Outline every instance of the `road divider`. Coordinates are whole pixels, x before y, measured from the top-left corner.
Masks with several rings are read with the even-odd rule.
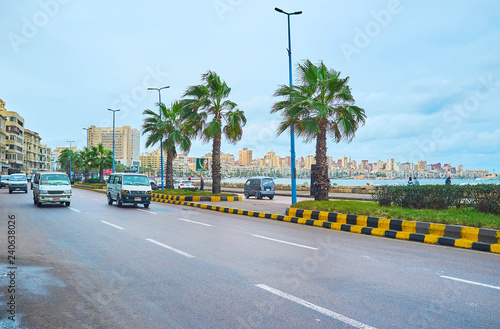
[[[157,202],[174,201],[186,201],[193,202],[206,201],[210,202],[229,201],[241,201],[243,197],[239,196],[187,196],[171,195],[156,193],[153,192],[152,196],[152,200]]]

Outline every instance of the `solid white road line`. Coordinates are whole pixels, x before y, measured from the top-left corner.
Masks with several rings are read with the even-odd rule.
[[[155,214],[156,216],[157,213],[150,211],[140,209],[136,209],[136,210],[148,213],[153,214]]]
[[[500,287],[486,284],[481,283],[467,280],[452,277],[444,276],[439,276],[442,278],[446,279],[453,280],[466,283],[477,285],[489,288],[496,289],[500,290]]]
[[[172,247],[159,242],[152,239],[145,239],[148,241],[153,243],[170,250],[175,252],[186,257],[190,258],[194,258],[195,256]]]
[[[125,229],[121,227],[111,223],[101,220],[101,222],[111,226],[119,229],[123,230]]]
[[[178,218],[179,220],[191,223],[193,223],[197,224],[211,227],[212,225],[204,223],[194,221],[182,218]]]
[[[258,235],[254,235],[252,236],[256,237],[273,241],[282,243],[291,245],[300,247],[314,250],[318,250],[318,248],[302,245],[293,243],[280,240],[270,238]]]
[[[283,292],[279,290],[275,289],[263,284],[257,284],[256,286],[269,292],[281,297],[309,308],[330,317],[356,328],[371,329],[376,329],[376,328],[357,321],[355,320],[327,309],[321,307],[301,299]]]
[[[80,211],[76,209],[69,207],[67,208],[76,212],[80,213]]]

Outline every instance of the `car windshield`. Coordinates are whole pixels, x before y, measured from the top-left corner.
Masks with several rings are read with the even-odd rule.
[[[24,181],[26,180],[26,176],[24,175],[13,175],[10,177],[10,181]]]
[[[188,180],[180,182],[183,184],[191,184],[192,182]]]
[[[40,185],[69,185],[70,183],[67,175],[65,174],[48,174],[44,175],[41,175],[40,181]]]
[[[1,179],[3,181],[9,181],[9,178],[11,177],[7,176],[2,176]]]
[[[123,184],[126,185],[141,185],[148,186],[151,184],[146,176],[136,175],[126,175],[128,176],[123,176]]]
[[[263,179],[262,182],[263,185],[274,185],[274,181],[272,179],[266,178],[268,179]]]

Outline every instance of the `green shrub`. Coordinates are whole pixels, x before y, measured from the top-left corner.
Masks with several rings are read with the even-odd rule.
[[[98,183],[100,182],[99,178],[90,178],[86,180],[85,183],[87,183],[91,184]]]
[[[454,185],[431,185],[409,186],[382,186],[378,187],[373,197],[381,206],[389,206],[393,204],[410,209],[447,209],[451,207],[459,208],[463,206],[476,208],[480,212],[496,214],[500,214],[500,185],[485,184],[483,185],[466,185],[462,186]]]

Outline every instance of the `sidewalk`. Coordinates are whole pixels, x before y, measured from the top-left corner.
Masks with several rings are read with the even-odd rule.
[[[368,194],[344,193],[334,193],[330,192],[329,195],[330,200],[346,200],[369,201],[373,201],[372,195]],[[237,193],[243,195],[243,190],[240,188],[235,188],[221,187],[222,192],[228,192]],[[312,200],[314,198],[310,196],[309,191],[297,191],[297,197],[307,198]],[[274,195],[287,196],[291,196],[291,191],[285,190],[276,190]],[[211,186],[204,190],[210,191]]]

